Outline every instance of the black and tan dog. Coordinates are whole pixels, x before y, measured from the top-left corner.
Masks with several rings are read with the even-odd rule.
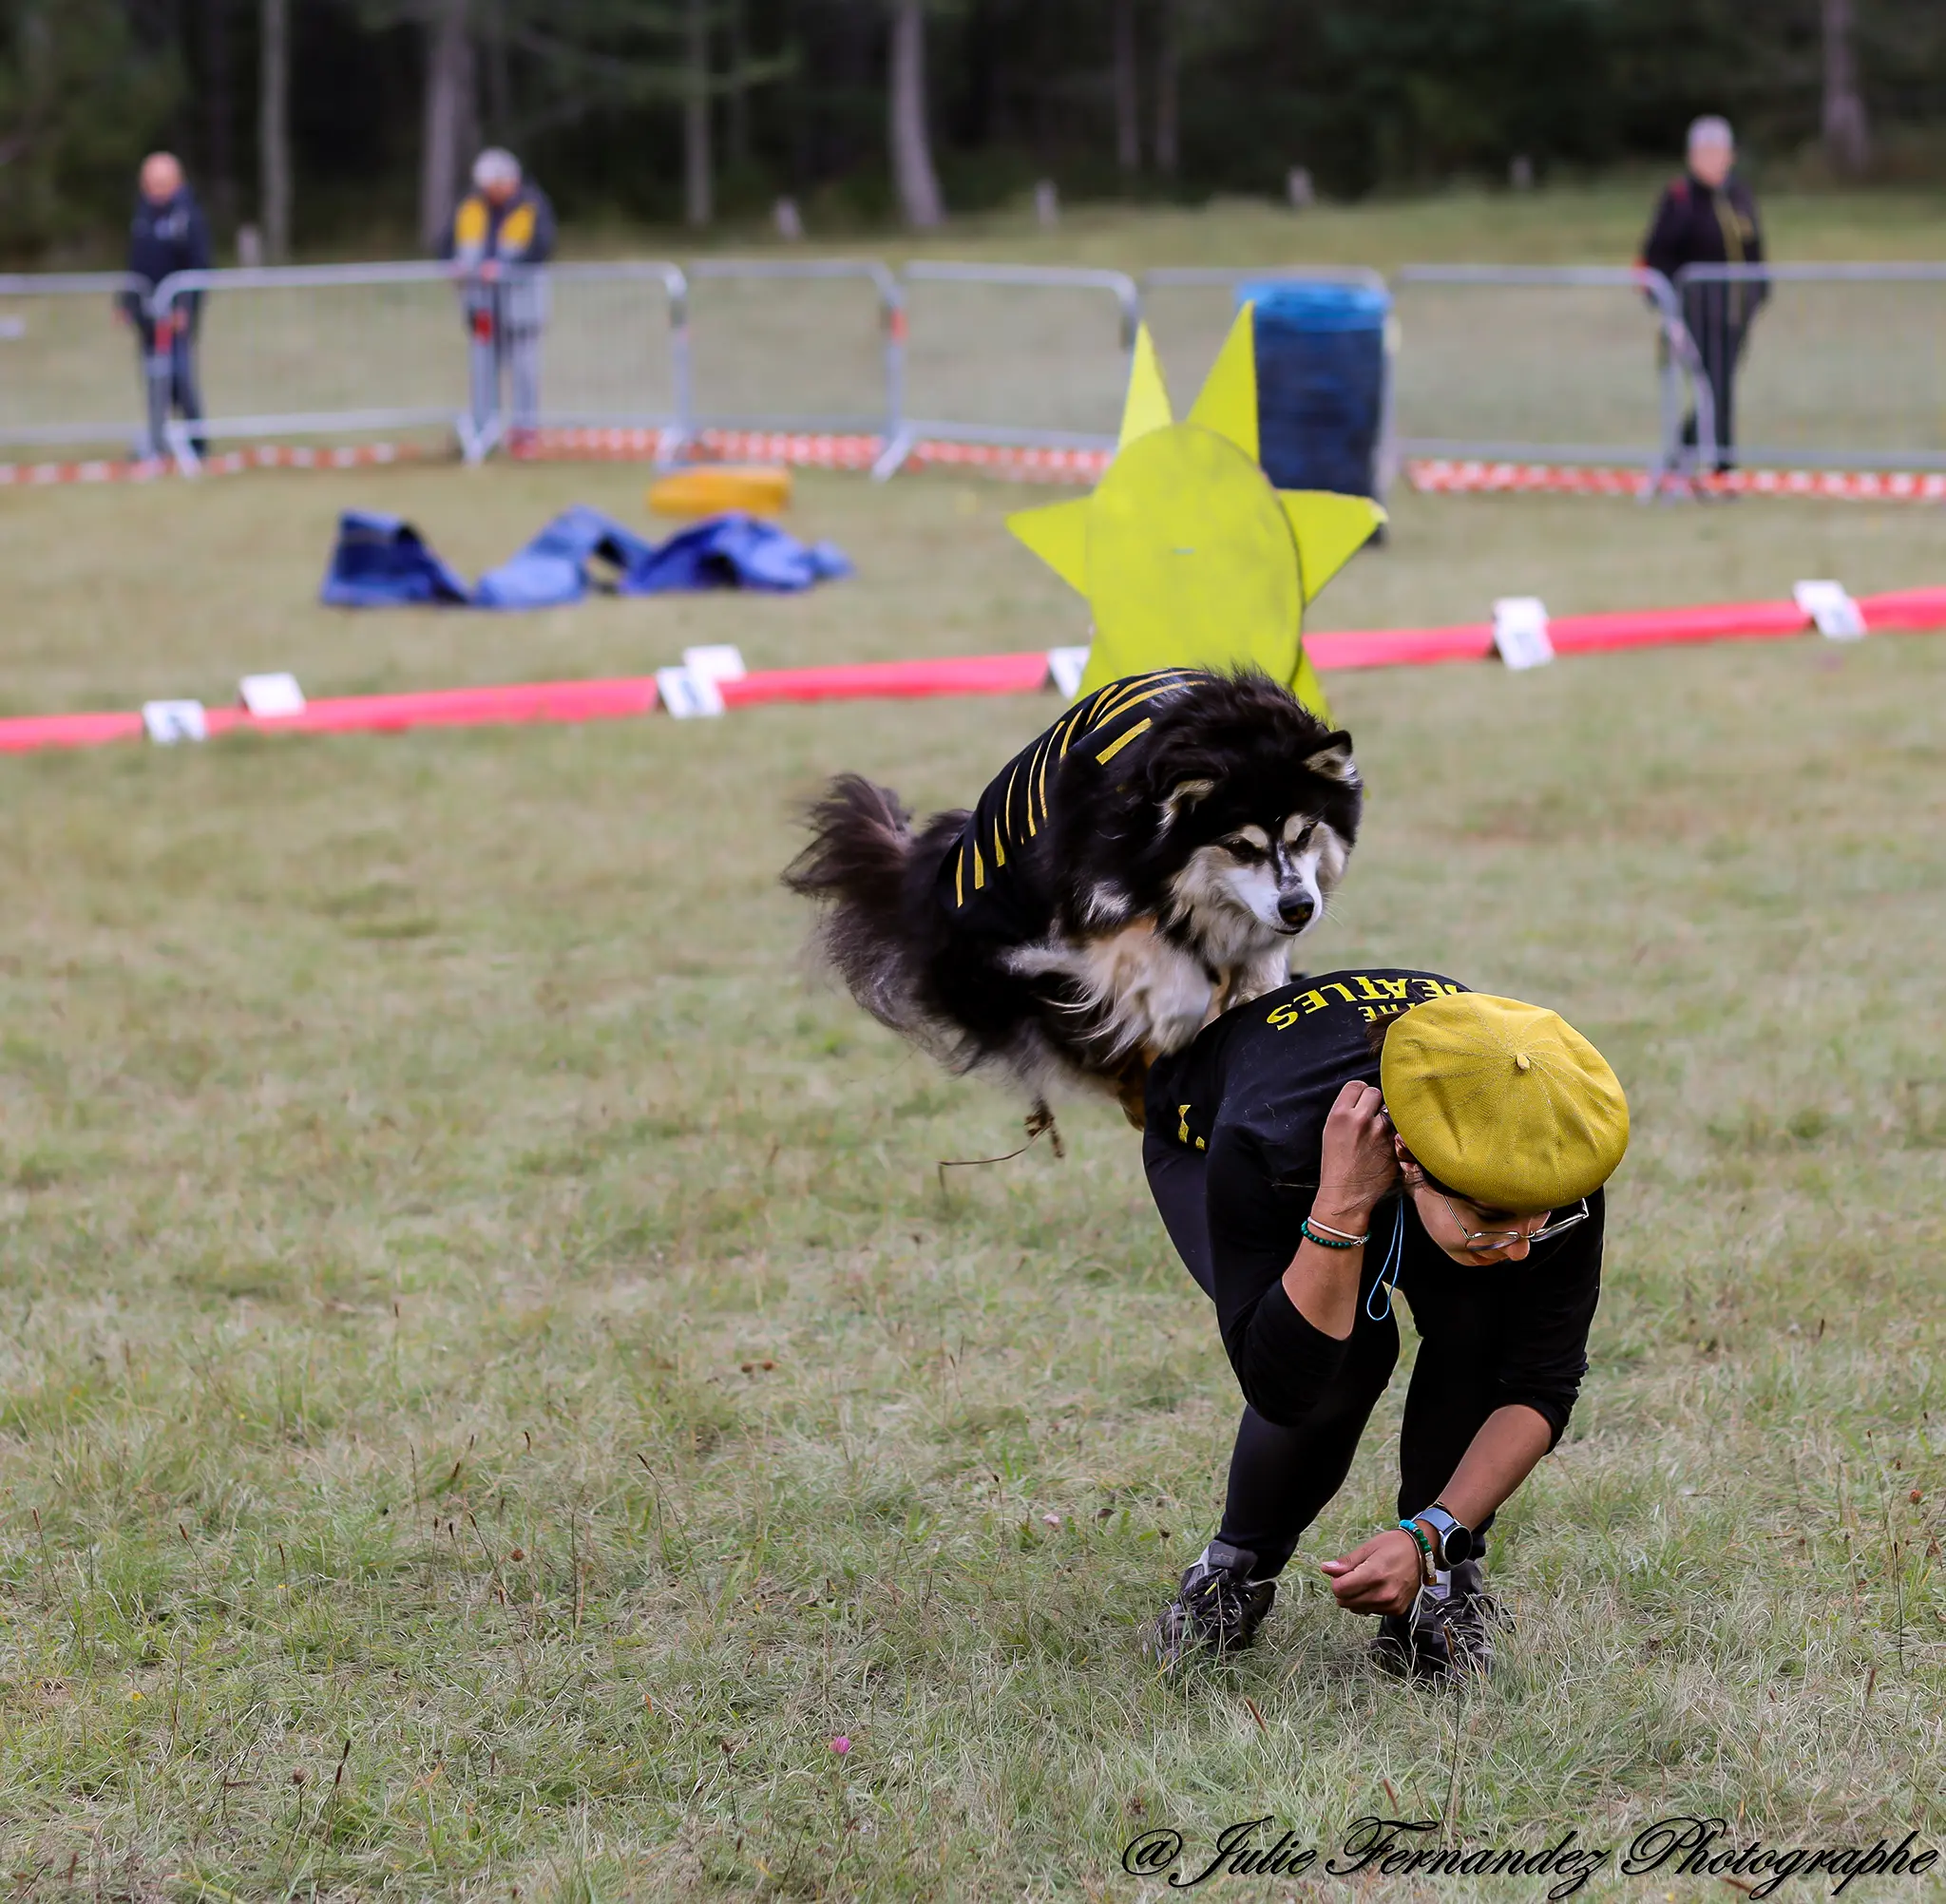
[[[792,891],[823,904],[819,945],[862,1007],[958,1072],[989,1065],[1008,1069],[1035,1098],[1035,1117],[1044,1122],[1046,1093],[1065,1076],[1115,1093],[1136,1123],[1149,1061],[1187,1043],[1212,1016],[1287,981],[1288,943],[1319,920],[1355,843],[1363,795],[1347,733],[1328,729],[1268,676],[1172,670],[1116,681],[1086,697],[998,773],[974,810],[939,813],[915,831],[898,796],[855,774],[839,775],[807,815],[814,837],[783,876]]]

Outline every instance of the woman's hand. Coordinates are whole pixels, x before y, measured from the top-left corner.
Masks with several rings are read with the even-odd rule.
[[[1399,1170],[1391,1124],[1383,1110],[1382,1094],[1376,1086],[1353,1080],[1343,1087],[1326,1121],[1323,1137],[1319,1190],[1311,1212],[1318,1222],[1364,1234],[1372,1210],[1397,1181]]]
[[[1393,1528],[1379,1533],[1341,1558],[1322,1563],[1321,1571],[1326,1575],[1340,1608],[1356,1613],[1402,1614],[1409,1610],[1421,1585],[1419,1546],[1403,1529]]]

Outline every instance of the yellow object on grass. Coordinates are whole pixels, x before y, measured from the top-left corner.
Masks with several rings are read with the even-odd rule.
[[[1078,692],[1083,695],[1114,679],[1166,667],[1257,667],[1291,686],[1305,704],[1328,720],[1328,705],[1300,639],[1304,608],[1386,517],[1367,497],[1275,489],[1260,464],[1252,305],[1244,305],[1186,421],[1175,423],[1148,327],[1138,333],[1116,455],[1091,496],[1010,516],[1009,530],[1090,601],[1096,632]]]
[[[725,465],[699,466],[662,477],[649,486],[645,498],[648,508],[657,513],[684,516],[702,516],[733,511],[765,514],[778,514],[789,503],[792,487],[791,470],[783,466]]]
[[[1625,1155],[1631,1128],[1626,1097],[1613,1071],[1590,1042],[1551,1010],[1486,994],[1457,992],[1415,1005],[1388,1028],[1381,1066],[1384,1105],[1401,1138],[1426,1171],[1447,1188],[1485,1207],[1523,1215],[1573,1205],[1606,1182]]]

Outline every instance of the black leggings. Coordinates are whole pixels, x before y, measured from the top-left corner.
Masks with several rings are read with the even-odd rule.
[[[1379,1235],[1366,1252],[1360,1304],[1345,1360],[1328,1389],[1297,1427],[1280,1427],[1245,1406],[1232,1454],[1219,1539],[1256,1554],[1255,1578],[1274,1577],[1287,1565],[1304,1531],[1343,1486],[1372,1408],[1390,1379],[1400,1346],[1395,1315],[1373,1321],[1368,1299],[1383,1264],[1378,1237],[1389,1237],[1394,1206],[1388,1203],[1374,1217]],[[1407,1393],[1401,1436],[1398,1513],[1402,1517],[1428,1506],[1441,1492],[1481,1424],[1499,1403],[1493,1347],[1496,1320],[1491,1306],[1461,1300],[1464,1279],[1414,1270],[1421,1250],[1408,1249],[1398,1285],[1407,1296],[1421,1342]],[[1194,1281],[1214,1299],[1204,1194],[1205,1158],[1153,1134],[1144,1140],[1145,1164],[1152,1194],[1173,1243]]]

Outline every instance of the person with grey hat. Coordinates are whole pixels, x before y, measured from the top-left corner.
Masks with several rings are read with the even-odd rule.
[[[540,268],[553,254],[556,234],[553,211],[544,192],[525,177],[519,161],[503,147],[483,150],[473,163],[472,189],[457,207],[441,252],[464,272],[463,310],[468,330],[470,413],[476,440],[489,439],[502,413],[503,385],[510,386],[510,434],[517,438],[532,433],[539,417],[541,341],[546,315],[546,284]]]
[[[1734,174],[1736,147],[1728,121],[1711,114],[1696,119],[1688,128],[1686,169],[1662,193],[1639,261],[1673,281],[1686,265],[1760,266],[1765,260],[1764,242],[1754,200],[1746,184]],[[1719,473],[1734,466],[1734,377],[1755,314],[1768,295],[1768,283],[1763,276],[1694,280],[1682,288],[1682,315],[1697,358],[1691,369],[1708,384],[1714,412],[1714,466]],[[1684,443],[1698,444],[1698,418],[1693,409],[1684,426]]]

